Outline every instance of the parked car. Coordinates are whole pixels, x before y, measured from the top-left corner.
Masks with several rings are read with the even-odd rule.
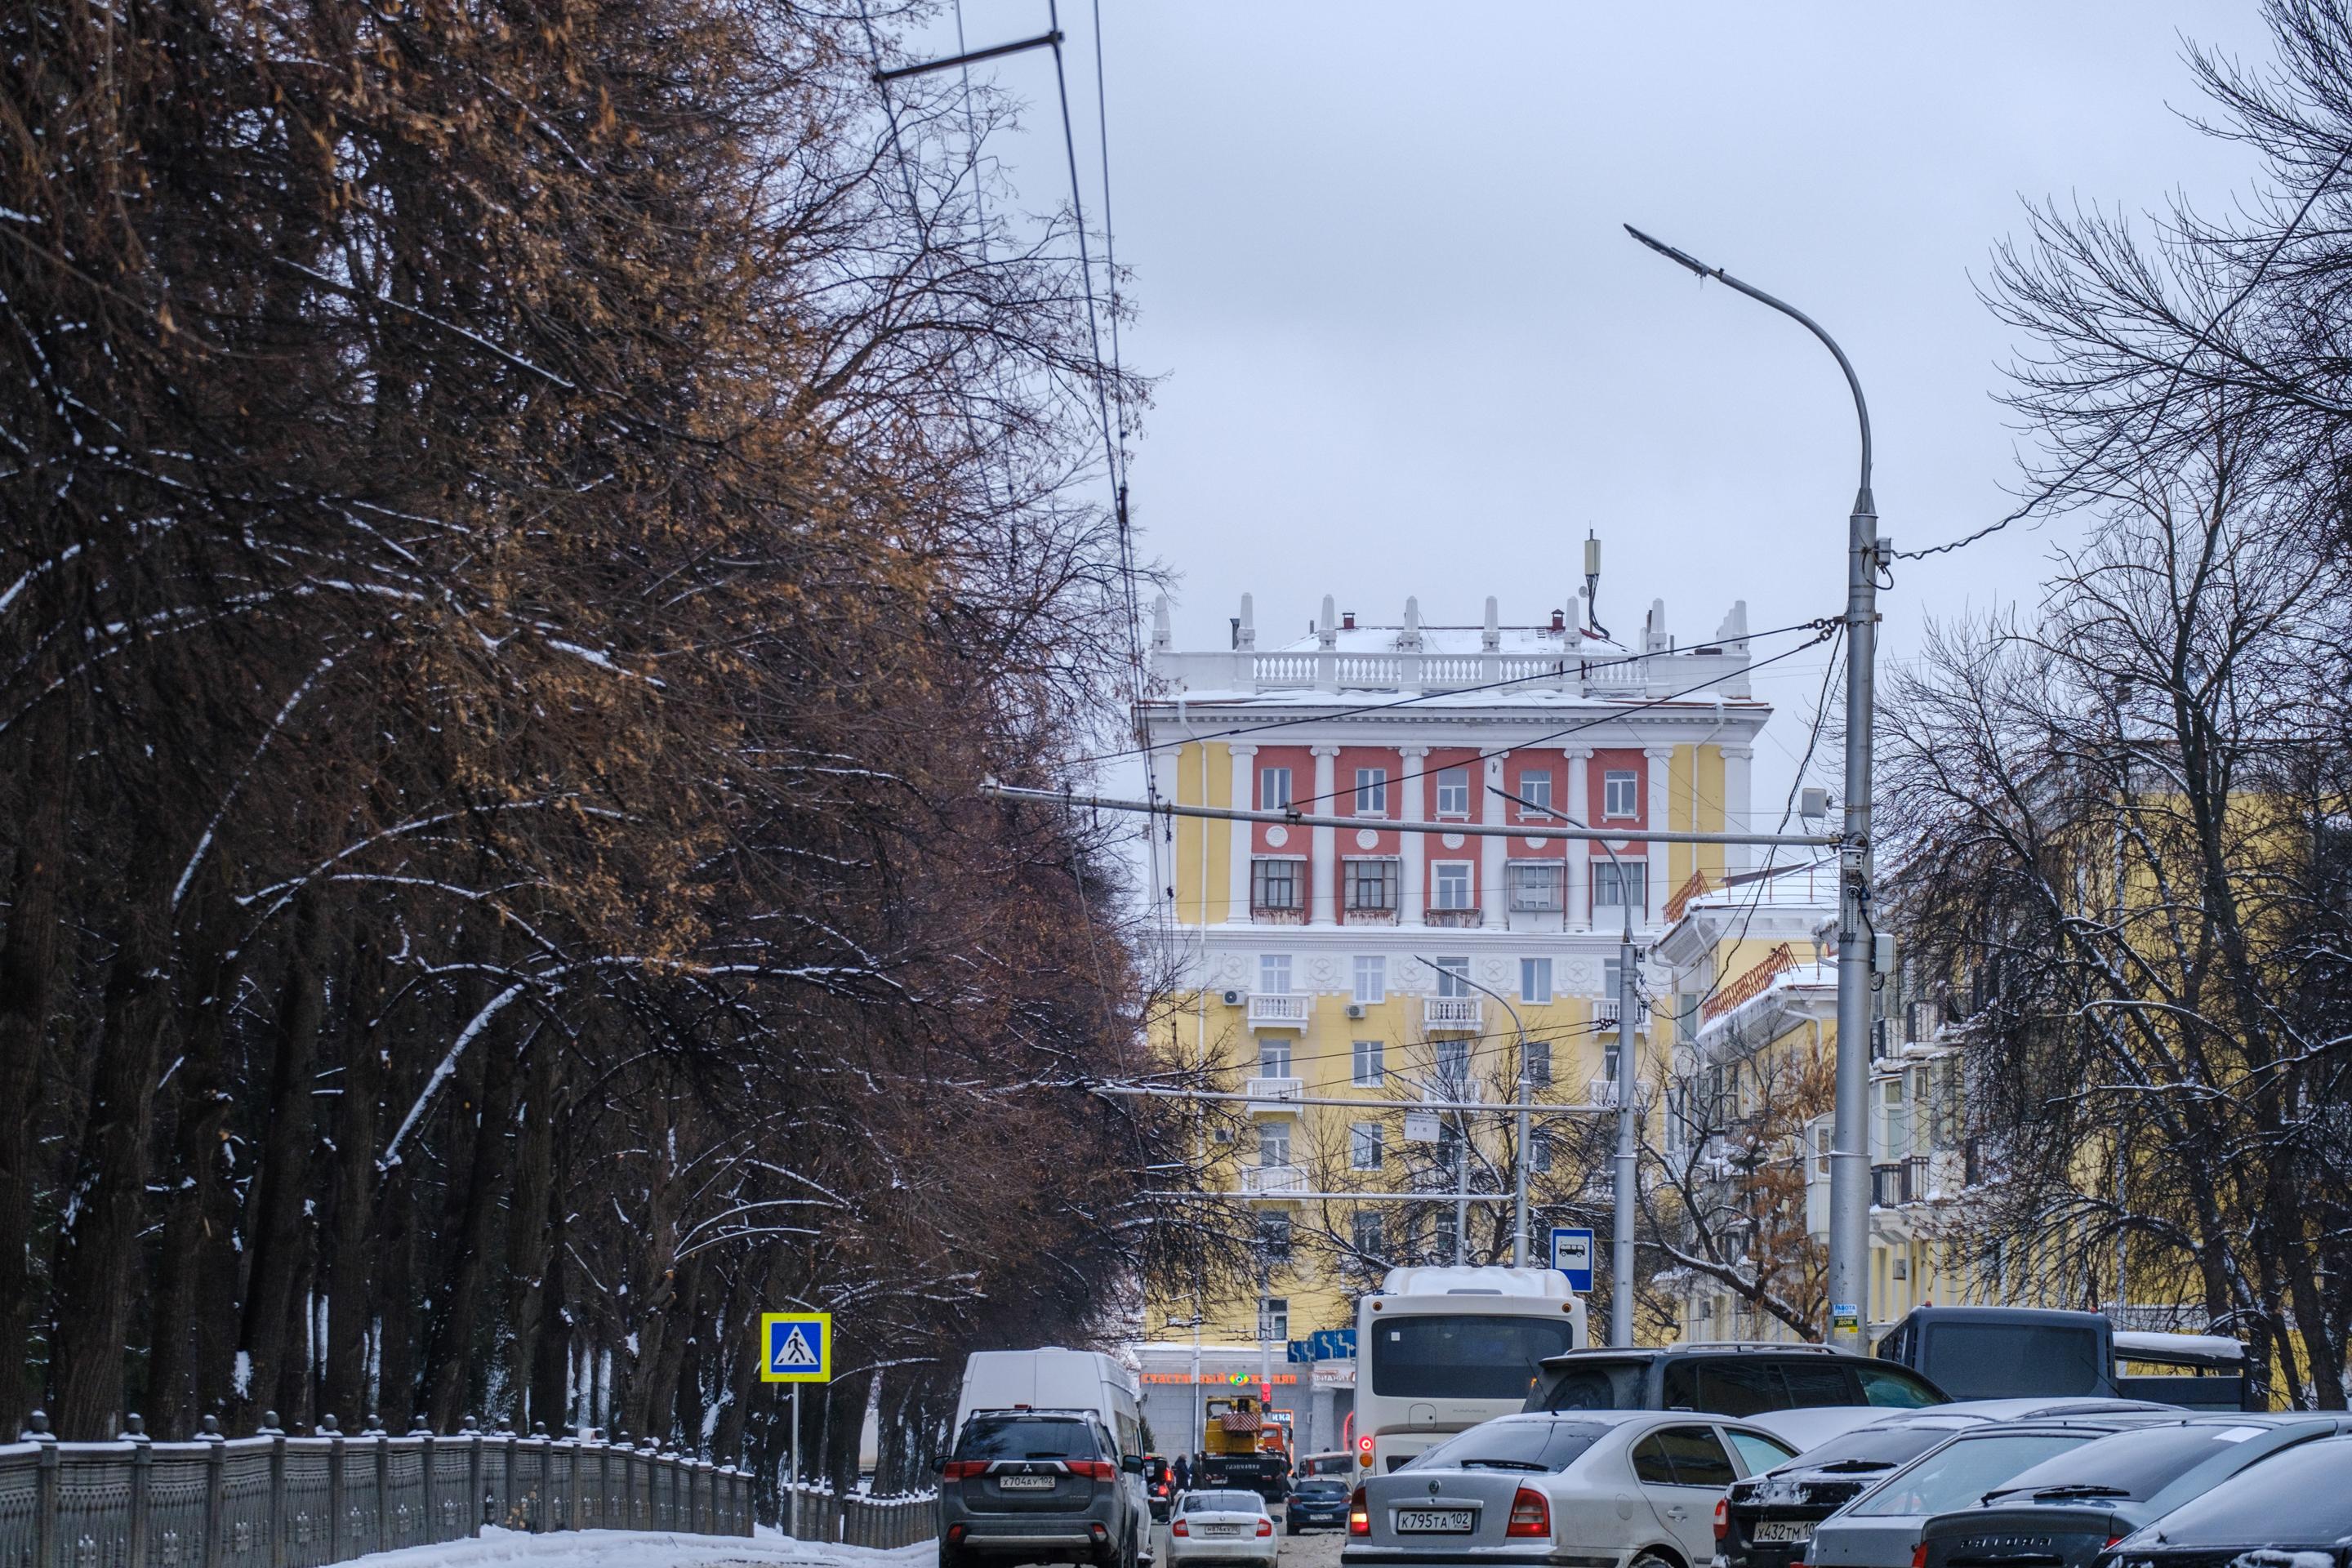
[[[1789,1446],[1754,1425],[1671,1412],[1598,1410],[1507,1415],[1455,1435],[1389,1474],[1367,1477],[1351,1497],[1343,1568],[1379,1568],[1438,1562],[1616,1564],[1647,1568],[1705,1562],[1714,1553],[1716,1512],[1727,1485],[1792,1458]]]
[[[2336,1436],[2302,1444],[2248,1468],[2125,1539],[2099,1557],[2096,1568],[2223,1568],[2237,1563],[2251,1568],[2352,1568],[2352,1436]]]
[[[1162,1456],[1146,1455],[1143,1476],[1151,1520],[1156,1523],[1168,1521],[1175,1490],[1172,1468],[1168,1460]]]
[[[1879,1479],[1873,1488],[1814,1527],[1804,1559],[1810,1568],[1902,1568],[1912,1562],[1927,1519],[1974,1503],[2024,1469],[2113,1432],[2168,1418],[2160,1413],[2126,1412],[2066,1420],[1988,1423],[1963,1430]]]
[[[1897,1468],[1965,1430],[2000,1421],[2043,1421],[2126,1414],[2165,1415],[2161,1407],[2137,1401],[2017,1399],[1960,1402],[1878,1416],[1868,1424],[1835,1436],[1761,1477],[1739,1481],[1728,1490],[1720,1551],[1727,1568],[1785,1568],[1806,1558],[1808,1542],[1819,1523]]]
[[[2105,1316],[2095,1312],[2005,1307],[1921,1307],[1908,1314],[1877,1342],[1878,1357],[1917,1370],[1958,1399],[2051,1395],[2139,1398],[2200,1409],[2262,1411],[2266,1403],[2248,1371],[2242,1343],[2223,1336],[2116,1331]]]
[[[992,1563],[1083,1562],[1103,1568],[1134,1568],[1150,1554],[1150,1524],[1141,1483],[1142,1456],[1121,1455],[1117,1439],[1092,1410],[981,1410],[964,1422],[950,1457],[942,1463],[937,1507],[940,1568],[977,1568]]]
[[[1169,1529],[1169,1548],[1171,1563],[1240,1563],[1273,1565],[1278,1553],[1279,1537],[1265,1500],[1255,1491],[1235,1489],[1186,1491],[1174,1500]]]
[[[1346,1522],[1350,1489],[1348,1481],[1325,1475],[1297,1480],[1287,1501],[1284,1527],[1290,1534],[1303,1534],[1317,1529],[1344,1529]]]
[[[1721,1342],[1649,1349],[1585,1350],[1548,1357],[1524,1409],[1556,1413],[1612,1409],[1682,1410],[1748,1419],[1769,1427],[1772,1413],[1811,1407],[1917,1408],[1947,1403],[1947,1395],[1931,1382],[1906,1368],[1822,1346],[1771,1342]],[[1796,1431],[1792,1440],[1801,1447],[1827,1435],[1818,1429]]]
[[[2249,1467],[2295,1447],[2352,1430],[2352,1418],[2317,1415],[2232,1414],[2120,1432],[2096,1440],[2021,1472],[1978,1504],[1929,1519],[1921,1531],[1925,1568],[1989,1568],[2022,1555],[2031,1555],[2039,1568],[2087,1568],[2108,1545],[2225,1482]]]

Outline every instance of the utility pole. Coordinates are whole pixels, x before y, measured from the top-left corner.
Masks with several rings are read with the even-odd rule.
[[[1848,521],[1847,605],[1843,623],[1847,642],[1843,824],[1840,857],[1835,1116],[1831,1163],[1828,1277],[1828,1342],[1846,1350],[1863,1351],[1869,1300],[1869,1160],[1866,1107],[1874,942],[1870,935],[1872,794],[1877,573],[1889,545],[1879,535],[1871,483],[1872,441],[1866,405],[1857,375],[1843,351],[1819,324],[1790,304],[1626,225],[1632,237],[1705,279],[1710,278],[1799,321],[1832,353],[1853,394],[1860,429],[1860,480]]]

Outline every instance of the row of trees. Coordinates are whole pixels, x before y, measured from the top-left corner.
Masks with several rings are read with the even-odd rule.
[[[2279,1394],[2334,1409],[2345,1405],[2352,1264],[2352,542],[2345,458],[2352,449],[2352,322],[2342,289],[2352,258],[2352,12],[2339,0],[2268,0],[2277,60],[2256,68],[2193,50],[2189,62],[2211,105],[2208,129],[2255,149],[2266,173],[2255,199],[2217,221],[2183,203],[2147,230],[2099,212],[2036,211],[2029,238],[2000,252],[1990,303],[2034,347],[2014,370],[2011,401],[2043,440],[2033,496],[2089,520],[2032,616],[1947,626],[1888,697],[1884,800],[1906,938],[1965,1022],[1970,1123],[1983,1154],[1966,1226],[2079,1305],[2179,1303],[2185,1322],[2247,1339]]]
[[[1146,1224],[1190,1156],[1149,1114],[1083,1093],[1135,1039],[1139,994],[1113,847],[1090,825],[976,803],[979,778],[1043,776],[1082,745],[1125,668],[1130,585],[1101,489],[1095,400],[1142,395],[1093,356],[1084,288],[1056,220],[1016,233],[963,145],[1005,110],[984,93],[877,108],[864,25],[769,0],[40,1],[0,15],[0,1426],[43,1404],[66,1436],[110,1437],[133,1409],[162,1435],[260,1418],[604,1425],[768,1466],[793,1441],[758,1383],[749,1329],[761,1309],[815,1306],[839,1314],[844,1396],[811,1404],[809,1441],[846,1466],[877,1368],[888,1426],[929,1433],[967,1348],[1088,1333],[1135,1265],[1181,1268],[1200,1227]]]

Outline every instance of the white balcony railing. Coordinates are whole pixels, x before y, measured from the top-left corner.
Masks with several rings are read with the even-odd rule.
[[[1299,1100],[1303,1093],[1303,1080],[1295,1077],[1255,1077],[1244,1080],[1244,1092],[1254,1104],[1268,1105]]]
[[[1302,1168],[1293,1164],[1245,1166],[1241,1170],[1241,1187],[1245,1194],[1265,1195],[1306,1191],[1305,1173]]]
[[[1444,1103],[1483,1103],[1483,1084],[1468,1079],[1465,1072],[1441,1072],[1437,1076],[1423,1080],[1420,1087],[1420,1098],[1423,1102]]]
[[[1594,1023],[1613,1027],[1619,1022],[1621,1012],[1620,999],[1614,995],[1598,1000],[1595,1005]],[[1637,1033],[1646,1031],[1651,1016],[1650,1009],[1637,1000],[1634,1027]]]
[[[1589,1080],[1587,1103],[1597,1106],[1613,1107],[1619,1104],[1619,1086],[1614,1077],[1596,1077]],[[1636,1082],[1636,1104],[1645,1108],[1654,1102],[1655,1096],[1655,1085],[1654,1080],[1643,1079]]]
[[[1312,999],[1304,995],[1278,994],[1252,994],[1248,1000],[1248,1024],[1254,1027],[1303,1027],[1309,1018]]]
[[[1424,999],[1423,1026],[1426,1031],[1480,1031],[1483,1027],[1483,998],[1475,996],[1463,997],[1431,996]]]

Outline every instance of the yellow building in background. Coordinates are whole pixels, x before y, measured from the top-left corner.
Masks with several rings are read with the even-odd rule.
[[[1639,636],[1621,644],[1560,610],[1507,626],[1489,598],[1482,624],[1425,625],[1413,600],[1397,623],[1365,625],[1327,598],[1306,637],[1262,648],[1246,596],[1226,648],[1193,653],[1173,647],[1163,603],[1153,634],[1151,693],[1137,712],[1160,800],[1343,819],[1335,825],[1175,819],[1154,849],[1177,992],[1155,1017],[1153,1047],[1171,1067],[1205,1068],[1237,1099],[1202,1117],[1202,1147],[1256,1218],[1259,1288],[1198,1301],[1169,1281],[1148,1281],[1146,1382],[1156,1388],[1272,1367],[1302,1394],[1312,1369],[1344,1405],[1343,1373],[1286,1362],[1286,1344],[1353,1326],[1356,1299],[1392,1265],[1511,1262],[1513,1117],[1460,1108],[1509,1104],[1520,1092],[1560,1111],[1536,1118],[1528,1161],[1538,1181],[1529,1261],[1543,1264],[1548,1228],[1606,1211],[1608,1166],[1588,1156],[1614,1104],[1618,933],[1628,910],[1643,946],[1664,930],[1675,893],[1745,871],[1745,848],[1562,838],[1559,827],[1739,831],[1748,825],[1751,747],[1771,710],[1750,694],[1744,605],[1701,641],[1677,640],[1655,602]],[[1636,1021],[1645,1107],[1654,1123],[1672,1041],[1646,1017]],[[1301,1442],[1333,1438],[1295,1394]],[[1192,1371],[1196,1335],[1208,1370]]]

